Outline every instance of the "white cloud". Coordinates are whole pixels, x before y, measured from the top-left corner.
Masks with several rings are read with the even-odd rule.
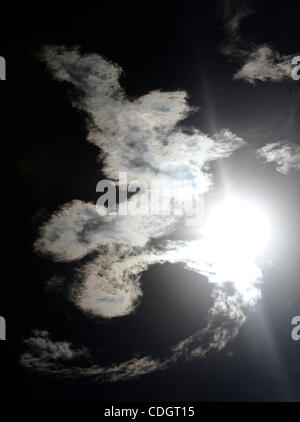
[[[67,342],[52,342],[48,333],[35,332],[26,342],[29,350],[22,355],[22,362],[27,367],[45,373],[69,377],[87,376],[96,379],[112,381],[134,377],[159,369],[163,369],[180,358],[205,355],[212,348],[223,349],[243,321],[238,289],[234,300],[221,292],[225,281],[204,255],[195,259],[191,254],[199,245],[189,242],[164,244],[151,249],[150,241],[166,235],[172,230],[180,217],[155,215],[135,216],[99,216],[95,205],[77,200],[63,206],[41,227],[40,235],[35,244],[36,251],[49,255],[55,260],[68,262],[80,259],[92,251],[97,251],[97,257],[80,268],[69,297],[82,311],[105,318],[119,317],[133,313],[142,295],[139,281],[142,274],[151,264],[163,262],[184,262],[187,268],[206,275],[216,286],[215,304],[209,313],[207,327],[166,352],[167,357],[160,359],[145,356],[132,359],[117,365],[105,367],[97,363],[75,364],[73,358],[83,356],[80,349],[76,349]],[[102,170],[107,178],[116,179],[120,171],[127,172],[129,182],[137,179],[145,181],[157,180],[167,193],[177,200],[206,192],[212,186],[208,167],[211,161],[228,157],[246,142],[226,129],[210,137],[193,128],[187,132],[175,126],[193,110],[188,104],[186,92],[169,92],[154,91],[134,100],[129,99],[119,84],[121,68],[96,54],[81,55],[78,49],[69,50],[63,47],[47,47],[41,56],[57,79],[69,82],[81,92],[75,106],[86,111],[89,116],[88,129],[88,140],[98,146],[103,165]],[[51,283],[52,288],[64,281],[60,279]],[[220,326],[220,312],[224,317]]]
[[[28,370],[35,371],[42,374],[57,376],[63,378],[69,378],[88,377],[94,379],[95,381],[99,379],[113,382],[122,379],[127,379],[136,377],[142,374],[148,373],[160,368],[159,362],[147,356],[138,358],[134,358],[119,365],[113,365],[109,367],[102,366],[90,363],[90,353],[86,348],[75,349],[70,342],[53,341],[50,336],[49,332],[45,330],[33,330],[32,335],[24,342],[28,349],[21,357],[21,362]],[[79,363],[78,358],[85,362]]]
[[[48,254],[58,261],[71,261],[79,259],[96,249],[103,244],[114,243],[127,244],[133,246],[143,246],[148,242],[150,238],[154,238],[164,235],[174,224],[174,220],[168,216],[131,216],[133,215],[122,216],[118,215],[114,216],[109,215],[102,217],[97,213],[96,206],[97,205],[76,200],[63,206],[58,212],[53,214],[49,221],[41,227],[39,237],[35,244],[35,250],[44,254]]]
[[[286,79],[292,79],[292,69],[293,71],[292,58],[296,55],[287,55],[281,54],[270,46],[264,45],[259,45],[242,38],[240,30],[242,21],[247,17],[254,13],[249,1],[226,0],[222,5],[223,10],[222,17],[224,21],[224,28],[227,35],[227,44],[222,48],[223,53],[229,56],[234,57],[243,62],[242,67],[233,76],[233,80],[243,80],[254,85],[256,81],[269,82],[280,82]]]
[[[280,142],[271,143],[267,144],[261,148],[257,152],[257,156],[267,162],[276,164],[276,168],[280,173],[286,174],[293,169],[300,170],[300,147],[299,145],[284,141],[278,141]]]
[[[41,371],[45,370],[53,365],[63,365],[68,361],[87,355],[88,351],[84,348],[74,349],[69,341],[60,341],[54,342],[51,340],[49,332],[46,330],[39,330],[35,329],[30,337],[25,340],[24,342],[28,349],[21,357],[21,363],[28,368],[35,370]]]
[[[186,358],[197,357],[205,357],[209,351],[216,349],[220,351],[226,347],[228,343],[234,339],[237,335],[241,326],[242,326],[246,319],[244,312],[242,310],[242,298],[236,292],[230,295],[222,288],[216,288],[213,293],[214,303],[208,314],[207,321],[207,325],[204,329],[200,330],[172,347],[175,356],[185,356]]]
[[[71,295],[75,303],[80,309],[93,315],[108,318],[127,315],[133,312],[141,297],[142,293],[139,282],[142,272],[146,270],[150,265],[159,261],[158,253],[148,252],[142,248],[133,248],[123,245],[112,244],[102,247],[98,257],[84,266],[80,272],[81,283],[74,287]]]
[[[274,82],[279,82],[288,78],[292,78],[292,71],[293,67],[291,61],[293,56],[287,55],[281,55],[276,51],[267,46],[260,46],[250,53],[241,69],[234,75],[234,79],[243,79],[250,83],[254,84],[256,80]]]
[[[136,357],[118,364],[113,364],[109,366],[103,366],[91,352],[84,348],[75,349],[70,342],[53,341],[48,331],[34,330],[31,336],[24,342],[28,349],[21,357],[21,363],[29,370],[42,374],[71,379],[82,378],[88,379],[92,382],[100,381],[105,382],[127,381],[159,370],[163,370],[180,360],[205,357],[210,351],[215,350],[219,351],[225,348],[228,344],[238,333],[239,329],[246,319],[241,307],[242,303],[240,295],[236,293],[229,295],[223,288],[219,288],[214,291],[214,304],[207,317],[207,326],[185,339],[164,351],[163,357],[157,358],[145,355]]]
[[[191,129],[189,133],[175,127],[178,121],[182,120],[193,110],[187,103],[186,93],[181,91],[171,92],[154,91],[132,101],[126,95],[119,84],[120,68],[98,55],[81,55],[77,49],[69,50],[63,47],[47,47],[42,56],[57,79],[69,81],[80,90],[81,96],[76,106],[85,110],[89,115],[92,122],[89,126],[88,140],[98,146],[103,160],[103,170],[107,178],[117,180],[121,171],[127,173],[128,181],[141,180],[149,187],[151,181],[157,181],[163,190],[163,195],[182,201],[183,196],[187,198],[197,198],[210,187],[210,176],[207,171],[210,161],[227,157],[246,143],[227,129],[222,130],[213,137],[209,137],[197,130]],[[63,206],[41,229],[39,238],[35,244],[36,251],[53,256],[56,260],[69,261],[81,258],[104,243],[113,242],[128,244],[132,246],[144,246],[150,239],[160,237],[172,229],[180,217],[173,216],[152,215],[144,216],[108,216],[101,218],[96,211],[95,205],[77,200]],[[148,196],[149,188],[143,195]],[[130,201],[135,201],[133,196]]]
[[[135,100],[130,100],[119,84],[120,68],[98,55],[81,55],[78,50],[68,50],[62,47],[50,47],[45,50],[43,57],[57,79],[70,81],[82,94],[76,106],[85,110],[89,115],[93,124],[89,128],[88,140],[99,147],[104,166],[104,173],[108,178],[117,179],[120,171],[127,172],[129,181],[141,177],[144,181],[149,177],[154,178],[159,175],[163,182],[181,179],[182,175],[192,181],[200,175],[203,165],[209,161],[226,157],[238,148],[242,146],[244,142],[227,130],[215,141],[199,131],[191,129],[189,134],[175,128],[176,124],[195,110],[187,104],[187,93],[181,91],[167,92],[153,91]],[[217,155],[216,146],[222,145],[222,150]]]

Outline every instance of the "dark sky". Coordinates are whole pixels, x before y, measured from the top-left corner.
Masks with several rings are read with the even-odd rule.
[[[2,83],[1,102],[5,129],[1,144],[3,169],[9,163],[10,169],[3,172],[3,229],[5,237],[0,303],[0,314],[7,319],[7,342],[0,342],[1,372],[6,374],[9,387],[5,392],[11,400],[139,401],[300,401],[300,344],[291,340],[291,318],[300,313],[299,247],[299,172],[295,171],[285,176],[276,171],[272,164],[261,165],[252,151],[268,142],[284,140],[299,144],[299,126],[300,82],[289,80],[278,83],[258,81],[255,86],[242,80],[232,81],[232,75],[242,66],[238,58],[224,56],[221,49],[227,41],[219,6],[217,1],[151,2],[109,2],[92,6],[82,4],[65,9],[58,3],[41,4],[37,7],[29,1],[1,19],[1,54],[7,60],[7,81]],[[60,292],[45,292],[45,284],[55,274],[65,276],[70,284],[75,275],[78,264],[58,263],[33,253],[33,244],[38,235],[38,228],[57,208],[74,199],[95,203],[98,197],[95,187],[102,174],[97,155],[97,148],[86,141],[85,115],[70,105],[73,93],[67,84],[56,82],[36,55],[43,46],[53,44],[70,46],[79,45],[83,52],[100,54],[121,66],[125,70],[120,82],[130,98],[136,98],[154,89],[169,91],[181,89],[187,91],[190,103],[200,111],[179,124],[195,127],[210,135],[225,127],[246,140],[249,145],[221,164],[212,165],[216,191],[228,183],[237,191],[259,202],[269,211],[274,229],[274,240],[268,252],[270,258],[276,265],[264,267],[262,298],[249,315],[237,338],[222,351],[209,354],[206,359],[181,362],[167,369],[131,381],[94,385],[86,381],[63,381],[28,372],[18,364],[24,340],[33,328],[48,329],[60,337],[101,350],[104,363],[121,362],[136,352],[156,353],[193,333],[202,326],[210,304],[211,287],[206,278],[186,270],[182,264],[153,265],[142,277],[143,299],[135,314],[109,321],[95,320],[84,315]],[[300,3],[287,0],[277,4],[265,1],[252,2],[255,13],[246,19],[241,28],[241,36],[251,43],[270,45],[283,55],[300,53],[299,31]]]

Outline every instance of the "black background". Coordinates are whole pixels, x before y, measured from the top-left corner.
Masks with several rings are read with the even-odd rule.
[[[38,227],[61,205],[74,199],[96,202],[95,186],[101,176],[101,163],[97,162],[97,148],[87,142],[83,114],[71,107],[72,93],[68,85],[54,81],[43,63],[37,58],[37,53],[44,44],[80,45],[83,52],[96,52],[119,64],[125,70],[121,82],[130,98],[135,98],[154,89],[172,90],[181,89],[188,91],[190,104],[200,107],[200,112],[190,117],[184,124],[196,126],[209,135],[226,126],[255,147],[274,140],[286,139],[299,144],[299,88],[295,80],[278,84],[260,83],[254,87],[242,81],[232,81],[232,76],[240,64],[225,58],[220,49],[226,41],[216,2],[111,2],[94,5],[52,3],[36,5],[27,1],[1,16],[1,53],[7,60],[7,81],[1,83],[2,128],[1,145],[2,194],[2,269],[0,299],[0,314],[7,319],[7,342],[0,342],[2,397],[17,401],[160,401],[298,401],[300,397],[300,369],[299,344],[291,340],[291,318],[300,313],[299,262],[299,175],[282,176],[270,166],[261,166],[247,149],[228,160],[223,169],[236,187],[262,202],[270,210],[277,229],[271,255],[278,265],[266,269],[262,301],[251,315],[235,341],[222,353],[210,355],[206,360],[181,363],[163,372],[158,372],[130,382],[91,385],[87,382],[60,381],[26,372],[18,363],[23,348],[22,340],[28,336],[32,328],[47,328],[63,338],[65,334],[86,345],[101,337],[98,344],[105,344],[104,361],[121,360],[136,350],[155,352],[199,329],[208,308],[211,288],[203,277],[185,271],[182,265],[153,267],[142,278],[144,297],[137,314],[108,324],[101,321],[92,322],[62,296],[45,292],[46,281],[55,273],[71,277],[76,265],[54,264],[50,259],[34,255],[32,245],[38,234]],[[299,29],[300,15],[299,3],[290,1],[277,4],[265,1],[253,3],[257,13],[243,24],[243,35],[259,44],[267,41],[283,54],[293,54],[300,51]],[[223,182],[221,169],[216,164],[213,168],[218,188]]]

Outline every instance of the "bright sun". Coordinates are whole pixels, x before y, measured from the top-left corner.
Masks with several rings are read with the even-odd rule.
[[[214,255],[222,254],[223,258],[235,258],[235,262],[239,258],[252,260],[262,252],[266,246],[269,238],[270,232],[269,223],[265,214],[258,208],[251,204],[235,198],[230,198],[213,209],[203,227],[203,234],[205,239],[214,249]]]
[[[260,268],[256,265],[255,260],[264,250],[268,243],[270,235],[270,228],[268,219],[262,210],[251,204],[235,198],[230,198],[213,209],[210,213],[202,229],[202,239],[194,245],[189,247],[189,256],[195,267],[198,265],[202,272],[204,267],[210,279],[217,283],[221,283],[225,281],[231,281],[246,300],[251,301],[257,294],[257,290],[253,288],[256,281],[260,280],[262,275]],[[200,244],[202,247],[200,251]]]

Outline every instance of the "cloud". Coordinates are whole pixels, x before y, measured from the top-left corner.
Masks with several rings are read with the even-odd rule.
[[[87,354],[86,348],[74,349],[69,341],[61,341],[53,342],[50,338],[50,333],[46,330],[38,330],[36,329],[32,331],[32,335],[24,341],[24,343],[28,349],[21,357],[21,362],[25,367],[38,370],[39,371],[45,371],[53,365],[56,366],[63,366],[68,361],[78,358]]]
[[[180,180],[183,176],[193,182],[201,173],[202,167],[209,161],[226,157],[238,148],[243,145],[243,141],[228,130],[222,132],[216,141],[195,129],[191,129],[189,133],[175,127],[177,123],[187,117],[190,113],[196,111],[187,104],[187,95],[184,91],[164,92],[157,90],[133,100],[127,97],[119,83],[121,68],[98,55],[81,55],[78,49],[69,50],[63,47],[48,47],[42,56],[57,79],[71,82],[81,93],[80,99],[74,104],[88,113],[90,119],[88,140],[100,148],[105,176],[113,180],[117,179],[120,171],[126,172],[129,182],[140,177],[145,181],[149,177],[154,178],[158,175],[166,181]],[[216,149],[220,144],[224,148],[218,154]]]
[[[153,91],[135,100],[129,100],[118,82],[122,69],[97,55],[81,55],[78,49],[69,50],[63,47],[47,47],[41,56],[46,62],[56,78],[70,82],[80,91],[80,97],[74,105],[86,111],[90,119],[87,123],[89,131],[88,140],[98,146],[103,165],[103,171],[106,177],[112,180],[118,179],[120,172],[126,172],[128,181],[141,180],[147,188],[139,194],[142,203],[151,191],[151,183],[158,182],[163,197],[187,203],[192,198],[198,198],[209,189],[211,183],[207,165],[212,161],[228,157],[237,149],[244,145],[244,141],[225,128],[211,138],[196,129],[190,129],[189,133],[174,126],[194,110],[187,104],[187,94],[181,91],[169,92]],[[144,246],[150,239],[158,238],[172,230],[180,217],[173,215],[150,215],[142,216],[123,215],[100,217],[94,204],[77,200],[62,206],[40,230],[40,235],[35,244],[35,250],[50,255],[57,261],[71,261],[83,257],[104,243],[113,242],[128,244],[132,246]],[[129,205],[136,200],[135,195],[128,200]]]
[[[163,357],[137,356],[121,363],[104,366],[99,363],[97,357],[85,348],[76,348],[66,341],[62,342],[52,340],[48,331],[34,330],[31,336],[24,342],[28,349],[21,355],[21,362],[24,367],[31,371],[46,375],[67,379],[87,378],[92,382],[106,382],[127,381],[160,370],[164,370],[180,360],[205,357],[210,351],[215,350],[219,351],[225,348],[228,344],[238,333],[245,320],[245,316],[242,310],[242,297],[236,293],[229,295],[223,288],[219,288],[214,291],[214,304],[207,317],[207,326],[185,339],[164,351]]]
[[[284,174],[288,174],[290,170],[295,169],[300,171],[300,146],[286,141],[278,141],[280,142],[271,143],[267,144],[261,148],[257,152],[257,156],[267,162],[276,164],[276,170]]]
[[[93,252],[87,263],[81,265],[68,293],[70,299],[78,308],[94,317],[110,319],[127,315],[135,311],[142,297],[140,277],[152,264],[183,262],[187,269],[206,275],[215,286],[215,302],[207,318],[207,327],[164,352],[164,357],[139,356],[122,363],[103,367],[92,351],[75,348],[70,342],[51,341],[49,332],[35,331],[25,342],[28,349],[22,356],[22,362],[25,367],[47,374],[63,377],[88,377],[94,380],[113,381],[135,377],[160,369],[164,369],[179,359],[204,356],[212,349],[222,350],[237,332],[244,319],[241,304],[243,300],[242,291],[233,276],[232,281],[236,287],[234,296],[225,289],[228,278],[224,279],[217,265],[207,253],[204,242],[163,242],[159,240],[173,230],[182,217],[177,215],[150,214],[146,215],[98,215],[95,204],[75,200],[62,206],[41,228],[35,247],[36,252],[50,256],[55,261],[74,262]],[[228,157],[246,143],[227,128],[210,137],[192,127],[188,131],[176,125],[194,111],[188,104],[186,92],[181,91],[169,92],[153,91],[136,99],[130,99],[120,85],[121,67],[95,54],[81,54],[78,48],[46,47],[41,55],[56,79],[68,82],[78,93],[73,105],[85,111],[87,116],[88,140],[98,147],[104,175],[111,180],[117,180],[120,172],[126,172],[129,183],[137,179],[145,182],[145,188],[141,192],[121,201],[120,205],[132,205],[138,196],[142,202],[152,191],[151,182],[158,182],[164,198],[184,201],[193,197],[198,198],[210,189],[212,182],[208,167],[212,161]],[[63,278],[53,277],[48,287],[62,291]],[[86,362],[76,362],[85,359],[85,355],[93,356]],[[252,276],[259,278],[259,271]],[[257,292],[250,282],[250,288]]]
[[[100,379],[110,381],[116,381],[122,379],[128,379],[157,370],[159,366],[158,362],[148,357],[135,358],[119,365],[113,365],[110,367],[101,366],[90,363],[90,352],[85,348],[75,349],[70,342],[53,341],[50,336],[48,330],[38,330],[34,329],[32,335],[23,343],[27,346],[28,350],[21,355],[21,362],[28,370],[37,372],[41,374],[54,376],[62,378],[68,378],[89,377],[95,380]],[[83,361],[85,360],[84,364],[78,361],[79,357]]]
[[[241,40],[240,31],[240,27],[243,20],[247,17],[253,13],[253,11],[250,5],[250,2],[241,0],[225,0],[220,3],[222,11],[222,16],[224,23],[224,28],[227,35],[229,39],[231,44],[236,43]]]
[[[213,293],[214,304],[209,311],[207,319],[207,325],[204,329],[200,330],[172,347],[175,357],[183,356],[188,359],[195,357],[205,357],[207,353],[213,350],[217,350],[219,351],[225,348],[229,342],[233,340],[237,335],[241,326],[242,326],[246,319],[244,312],[242,310],[243,298],[237,293],[230,294],[223,288],[216,288]]]
[[[279,82],[288,78],[292,78],[292,71],[293,67],[291,61],[294,56],[288,55],[281,55],[276,51],[267,46],[261,46],[251,52],[241,69],[234,75],[234,79],[243,79],[250,83],[254,84],[256,80],[274,82]]]
[[[57,212],[52,215],[50,219],[40,229],[40,235],[34,245],[37,252],[50,255],[57,261],[63,261],[67,262],[80,259],[100,246],[111,242],[123,244],[128,244],[132,246],[143,246],[152,238],[160,237],[168,231],[174,225],[174,221],[168,216],[137,216],[129,215],[123,216],[119,215],[113,216],[108,215],[103,217],[99,215],[96,208],[96,204],[88,203],[79,200],[75,200],[70,203],[66,204]]]
[[[242,62],[242,67],[233,76],[233,80],[243,80],[254,85],[256,81],[269,82],[280,82],[286,79],[292,79],[292,69],[293,71],[292,58],[297,55],[287,55],[281,54],[269,45],[258,45],[243,38],[240,31],[242,21],[247,17],[254,13],[248,1],[226,0],[222,5],[222,17],[224,21],[224,29],[227,36],[227,44],[222,48],[223,53],[230,57],[233,57]]]
[[[118,316],[123,316],[132,313],[138,304],[142,294],[139,282],[142,273],[151,265],[160,261],[157,251],[148,252],[143,248],[133,248],[126,245],[110,244],[102,248],[98,256],[80,269],[80,283],[74,287],[71,293],[71,297],[75,304],[82,310],[96,316],[100,316],[104,318],[110,318]]]
[[[193,130],[189,135],[175,128],[176,124],[195,110],[187,104],[187,94],[182,91],[167,92],[153,91],[139,98],[132,100],[128,98],[119,83],[121,68],[98,55],[81,55],[78,49],[69,50],[63,47],[47,47],[42,56],[57,79],[71,82],[80,92],[80,100],[73,105],[86,111],[91,121],[89,128],[88,140],[100,148],[104,174],[112,180],[117,179],[120,171],[127,172],[128,180],[139,178],[155,177],[159,173],[161,177],[179,179],[186,170],[187,177],[194,178],[194,171],[198,175],[202,165],[209,158],[207,154],[214,146],[214,142],[199,131]],[[228,144],[228,150],[232,149],[232,144]]]
[[[222,53],[229,57],[233,57],[239,60],[244,59],[248,56],[249,48],[249,42],[245,42],[241,34],[241,29],[242,23],[246,18],[254,13],[249,1],[245,0],[242,1],[238,0],[226,0],[219,3],[219,7],[221,18],[223,21],[223,25],[224,31],[226,35],[226,40],[222,47]]]
[[[224,262],[214,255],[205,239],[190,241],[170,241],[161,244],[159,248],[132,248],[127,245],[111,244],[101,248],[97,257],[93,260],[82,266],[79,272],[79,282],[71,289],[70,298],[81,310],[97,317],[110,318],[123,316],[134,312],[140,302],[142,295],[140,284],[140,279],[143,273],[152,265],[166,263],[185,263],[185,268],[206,276],[210,282],[217,286],[221,286],[230,280],[237,292],[247,299],[248,303],[256,301],[259,295],[257,284],[262,276],[260,269],[252,262],[245,261],[239,263],[240,272],[234,264],[227,266],[224,271]]]

